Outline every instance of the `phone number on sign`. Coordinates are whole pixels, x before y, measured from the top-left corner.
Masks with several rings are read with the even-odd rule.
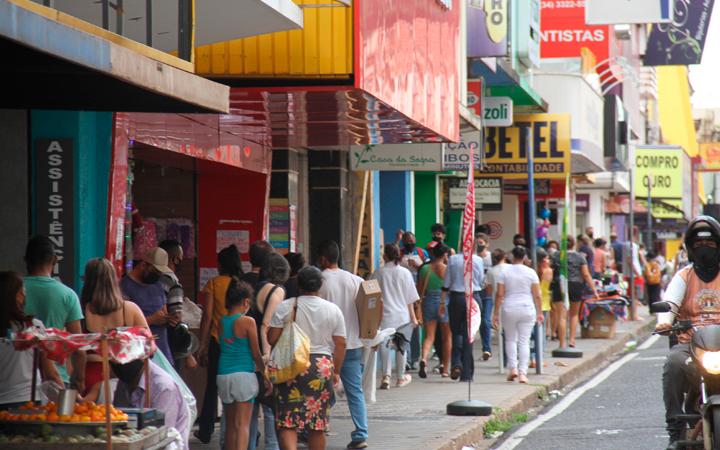
[[[542,8],[553,9],[578,8],[585,8],[585,0],[556,0],[552,1],[542,1],[541,6]]]

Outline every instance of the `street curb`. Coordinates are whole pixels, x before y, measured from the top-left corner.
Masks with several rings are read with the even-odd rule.
[[[587,379],[607,366],[611,361],[612,357],[622,351],[631,340],[645,340],[650,334],[654,328],[656,320],[654,316],[648,316],[644,322],[638,323],[636,327],[625,333],[608,347],[591,358],[584,360],[577,366],[562,374],[554,380],[546,384],[537,386],[537,391],[518,400],[511,406],[504,408],[505,412],[515,413],[526,412],[531,408],[542,404],[538,391],[545,395],[554,390],[560,390]],[[479,448],[489,448],[495,443],[496,439],[486,439],[484,435],[485,423],[493,416],[480,418],[467,428],[437,447],[436,450],[460,450],[465,446],[479,445]]]

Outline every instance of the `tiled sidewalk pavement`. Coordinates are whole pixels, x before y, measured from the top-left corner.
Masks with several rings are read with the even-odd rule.
[[[370,435],[369,448],[386,450],[459,449],[466,445],[477,448],[488,448],[493,442],[482,438],[483,425],[487,418],[446,416],[445,409],[448,402],[467,398],[467,384],[440,378],[438,374],[431,374],[423,381],[413,371],[413,381],[409,386],[377,392],[377,403],[368,406]],[[585,353],[582,359],[566,359],[552,358],[550,352],[556,346],[555,342],[546,342],[545,357],[547,364],[542,375],[535,375],[531,369],[529,385],[505,382],[505,376],[499,374],[496,356],[486,362],[476,361],[475,381],[472,386],[473,398],[489,402],[495,407],[516,411],[524,411],[539,401],[538,393],[562,388],[601,369],[613,355],[622,350],[628,341],[647,336],[655,320],[645,312],[646,308],[641,308],[642,322],[620,322],[614,339],[578,339],[577,347]],[[328,450],[342,450],[349,442],[353,427],[346,401],[341,398],[332,410],[331,429],[328,440]],[[217,430],[210,445],[203,445],[191,437],[191,450],[219,449]],[[475,351],[476,357],[482,354],[478,342]],[[554,365],[560,360],[568,366]],[[429,366],[435,366],[434,360]]]

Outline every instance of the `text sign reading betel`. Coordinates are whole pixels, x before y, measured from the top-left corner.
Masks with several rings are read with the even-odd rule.
[[[533,149],[535,179],[563,179],[570,170],[571,137],[570,132],[570,116],[566,114],[532,114],[530,115],[515,115],[513,127],[488,127],[485,142],[485,162],[482,171],[478,172],[477,176],[501,176],[506,179],[522,179],[528,177],[527,152],[528,147]]]
[[[650,193],[653,198],[679,199],[683,197],[684,175],[684,151],[678,147],[637,147],[634,160],[635,166],[635,197],[644,198],[648,196],[648,185],[650,188]]]

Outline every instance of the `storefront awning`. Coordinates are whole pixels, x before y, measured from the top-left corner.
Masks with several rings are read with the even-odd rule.
[[[489,91],[491,96],[495,97],[500,96],[505,96],[513,98],[513,106],[516,113],[536,113],[548,111],[548,102],[513,69],[509,63],[500,58],[496,58],[496,70],[492,70],[481,60],[470,60],[468,78],[483,78]]]
[[[6,63],[3,70],[9,78],[0,99],[0,108],[15,108],[80,109],[104,111],[228,112],[229,87],[192,74],[192,65],[185,61],[109,32],[50,8],[25,0],[0,0],[0,50]]]

